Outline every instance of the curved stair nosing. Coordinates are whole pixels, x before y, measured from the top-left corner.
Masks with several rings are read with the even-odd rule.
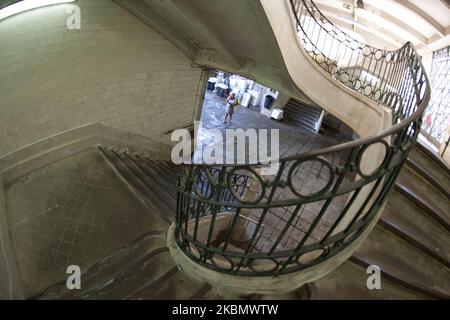
[[[158,206],[163,204],[167,206],[165,210],[170,209],[175,210],[176,204],[176,198],[169,197],[165,191],[165,186],[163,186],[162,182],[155,179],[151,176],[126,152],[118,152],[112,151],[125,165],[131,172],[148,190],[154,194],[159,197],[162,202],[158,203]],[[153,178],[151,182],[147,180],[150,178]]]
[[[435,299],[446,300],[450,299],[450,296],[443,293],[421,285],[420,284],[411,282],[401,278],[385,270],[381,269],[380,271],[383,277],[387,279],[400,285]],[[354,254],[348,260],[356,264],[365,268],[373,264],[373,263],[361,257],[359,257]]]
[[[120,157],[116,157],[116,161],[113,160],[101,146],[98,146],[99,149],[107,162],[113,169],[117,175],[126,185],[144,206],[145,206],[166,222],[170,224],[173,220],[160,212],[162,211],[173,210],[167,207],[164,203],[157,206],[150,201],[145,197],[146,192],[141,189],[148,190],[150,189],[139,179],[135,175],[126,165]],[[116,168],[117,164],[120,168]]]
[[[446,230],[450,232],[450,224],[440,212],[438,208],[431,206],[429,202],[419,195],[410,190],[404,185],[396,181],[394,188],[420,208],[436,221],[440,223]]]
[[[421,152],[431,160],[443,169],[448,176],[450,176],[450,168],[449,166],[442,158],[419,141],[417,141],[415,145],[416,145],[417,149]]]
[[[431,248],[415,238],[415,237],[394,223],[382,216],[379,221],[378,224],[395,234],[426,254],[435,259],[444,265],[448,268],[450,268],[450,261],[445,258],[437,253]]]
[[[319,116],[315,117],[308,115],[302,113],[302,112],[290,109],[285,109],[284,112],[286,117],[294,117],[297,119],[301,119],[315,125],[315,124],[319,118]]]
[[[178,267],[175,266],[149,284],[146,285],[131,293],[125,297],[125,299],[130,300],[135,298],[140,294],[141,294],[145,291],[150,290],[154,291],[155,290],[164,283],[166,282],[172,277],[179,271]]]
[[[410,157],[409,156],[406,160],[406,164],[409,166],[427,181],[431,184],[448,198],[450,198],[450,191],[442,184],[438,181],[436,177],[431,174],[420,164],[414,159]]]

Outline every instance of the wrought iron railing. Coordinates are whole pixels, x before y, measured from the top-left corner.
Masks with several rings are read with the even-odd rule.
[[[361,44],[341,31],[325,18],[311,1],[290,0],[301,42],[307,53],[337,81],[392,109],[393,126],[378,135],[302,154],[281,158],[276,175],[264,176],[258,171],[265,165],[214,165],[198,164],[181,166],[178,187],[177,212],[175,226],[175,238],[180,249],[193,260],[204,266],[223,273],[247,276],[275,276],[305,269],[331,258],[348,246],[364,231],[382,206],[419,132],[422,114],[429,100],[429,89],[428,80],[415,49],[409,42],[398,50],[392,52],[380,50]],[[377,77],[380,82],[375,85],[371,81],[370,92],[360,75],[353,79],[349,71],[363,70]],[[341,48],[361,57],[361,61],[343,65],[338,59]],[[330,45],[320,34],[333,39]],[[338,61],[331,69],[329,60]],[[329,46],[334,50],[332,55],[326,52]],[[318,35],[311,28],[320,28]],[[351,81],[341,77],[348,74]]]

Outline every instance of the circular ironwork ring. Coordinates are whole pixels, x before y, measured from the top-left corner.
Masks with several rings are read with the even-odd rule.
[[[310,198],[322,195],[323,194],[330,188],[333,183],[334,179],[334,171],[330,164],[326,161],[320,158],[312,158],[314,159],[302,160],[297,160],[294,164],[290,169],[288,175],[288,185],[292,192],[296,195],[302,198]],[[329,179],[326,185],[321,189],[315,192],[308,195],[301,194],[301,193],[297,191],[293,184],[292,177],[293,174],[295,169],[301,164],[310,161],[315,161],[319,162],[324,165],[329,171],[329,175],[330,173]]]
[[[247,264],[248,268],[252,270],[253,272],[258,273],[269,273],[273,272],[278,269],[279,265],[278,261],[272,258],[264,258],[262,259],[250,259]],[[256,262],[260,260],[269,260],[274,263],[274,267],[270,269],[266,270],[258,270],[257,267],[259,265],[255,265],[255,261]],[[260,266],[263,266],[263,264],[260,264]]]
[[[247,204],[255,204],[262,200],[264,196],[266,191],[266,187],[263,180],[262,179],[259,175],[254,169],[250,167],[246,167],[243,169],[244,168],[235,167],[228,173],[227,178],[227,185],[230,191],[233,195],[240,203]],[[242,198],[236,191],[232,186],[235,184],[231,181],[231,177],[233,177],[233,175],[239,175],[234,173],[239,170],[246,170],[252,173],[253,175],[252,179],[256,179],[258,180],[260,185],[261,185],[261,192],[258,197],[254,200],[251,200],[247,201],[243,199]]]
[[[379,140],[372,143],[364,145],[360,150],[357,156],[356,161],[356,170],[358,174],[365,178],[369,178],[377,174],[386,167],[388,161],[390,157],[390,148],[386,141],[382,140]],[[365,151],[371,146],[377,144],[382,144],[385,148],[385,154],[383,159],[379,166],[370,173],[368,174],[364,174],[361,169],[361,161]]]

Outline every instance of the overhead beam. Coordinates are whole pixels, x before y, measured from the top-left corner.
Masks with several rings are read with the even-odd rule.
[[[365,8],[367,8],[367,10],[363,9],[358,9],[358,11],[360,10],[365,11],[371,14],[372,14],[372,10],[377,11],[380,17],[396,25],[407,32],[408,33],[412,35],[416,38],[422,43],[426,43],[426,36],[410,26],[410,24],[408,24],[397,18],[370,5],[365,4]]]
[[[415,38],[422,44],[426,45],[427,41],[426,36],[421,33],[413,28],[408,24],[387,13],[383,12],[377,8],[367,4],[364,4],[364,9],[355,8],[354,12],[361,12],[365,15],[372,15],[372,11],[376,11],[381,18],[397,26],[413,36]],[[348,10],[332,7],[317,0],[316,4],[319,8],[338,15],[347,14]],[[384,27],[377,22],[366,18],[365,21],[371,24],[375,24],[379,28],[389,32],[389,30]],[[362,21],[361,15],[357,15],[358,17],[357,23]],[[404,42],[411,40],[403,38]]]
[[[355,32],[362,35],[368,42],[372,42],[372,44],[368,43],[369,45],[377,47],[375,43],[380,42],[380,37],[378,35],[360,28],[356,25],[333,17],[329,17],[329,20],[338,27],[350,29],[352,26],[356,28]],[[397,49],[405,43],[400,41],[399,41],[390,37],[390,36],[385,34],[385,37],[383,37],[382,42],[387,46],[389,50],[393,50]]]
[[[450,8],[450,1],[448,0],[440,0],[449,10]]]
[[[438,33],[441,37],[445,37],[445,28],[440,24],[432,17],[425,12],[421,9],[412,3],[406,0],[397,0],[398,2],[419,16],[433,26],[433,27]]]
[[[366,32],[370,33],[376,37],[381,38],[379,34],[380,33],[384,34],[382,40],[385,41],[384,39],[386,36],[393,40],[391,44],[395,43],[397,45],[402,45],[411,39],[400,38],[389,30],[379,26],[379,29],[372,28],[368,26],[371,22],[367,20],[362,18],[358,18],[358,21],[353,24],[349,22],[345,22],[353,28],[353,26],[358,27],[357,25],[358,23],[366,26],[367,28]],[[333,7],[321,4],[316,4],[322,12],[328,18],[334,18],[333,22],[334,24],[337,20],[340,21],[338,17],[344,17],[348,19],[353,21],[353,15],[347,12],[337,9]],[[358,29],[363,30],[362,27]]]

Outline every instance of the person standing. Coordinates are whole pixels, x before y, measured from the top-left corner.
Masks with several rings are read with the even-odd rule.
[[[237,99],[235,94],[233,91],[228,97],[226,100],[225,116],[224,121],[225,125],[227,122],[227,118],[229,117],[228,125],[230,125],[231,124],[232,116],[234,112],[234,107],[237,103]]]

